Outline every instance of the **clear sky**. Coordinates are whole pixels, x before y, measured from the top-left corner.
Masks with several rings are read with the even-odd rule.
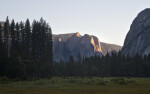
[[[150,0],[0,0],[0,20],[3,21],[6,19],[6,16],[9,16],[10,19],[15,19],[15,21],[26,21],[24,20],[28,18],[32,21],[34,19],[38,20],[42,17],[49,23],[53,31],[53,34],[68,33],[76,32],[80,32],[81,35],[88,34],[94,35],[98,37],[101,42],[105,42],[114,44],[123,45],[125,37],[128,31],[133,20],[141,10],[145,9],[150,7]]]

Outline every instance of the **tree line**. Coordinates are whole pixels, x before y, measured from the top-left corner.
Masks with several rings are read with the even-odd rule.
[[[80,54],[78,56],[78,61],[75,62],[72,55],[70,58],[68,62],[63,62],[62,60],[58,63],[54,63],[54,75],[57,76],[80,76],[85,77],[83,76],[88,76],[93,77],[91,76],[109,77],[150,77],[150,54],[148,55],[142,56],[137,53],[135,56],[131,57],[129,57],[129,55],[126,56],[121,53],[121,51],[120,51],[117,53],[113,52],[112,54],[108,54],[108,52],[106,56],[98,57],[100,56],[94,56],[90,57],[82,58]]]
[[[53,59],[52,50],[52,32],[51,28],[46,21],[42,18],[41,17],[40,21],[34,20],[31,24],[28,18],[25,22],[19,22],[15,23],[14,19],[10,22],[8,18],[9,17],[7,17],[5,22],[1,23],[0,26],[0,76],[5,76],[11,78],[31,79],[40,78],[51,77],[52,75],[52,63]]]
[[[69,57],[69,61],[67,62],[62,61],[53,63],[53,54],[52,49],[53,45],[52,36],[52,32],[51,28],[42,17],[39,21],[34,20],[31,24],[28,18],[25,22],[16,22],[12,19],[11,23],[7,17],[5,22],[1,23],[0,26],[0,77],[6,76],[7,77],[11,79],[20,78],[24,80],[29,79],[35,79],[46,78],[54,76],[88,76],[93,77],[91,76],[112,77],[150,77],[150,54],[148,55],[142,56],[137,53],[134,57],[129,57],[129,55],[123,55],[120,50],[118,53],[107,54],[106,56],[101,56],[103,57],[97,56],[87,57],[83,58],[79,52],[78,57],[78,61],[74,61],[73,55]]]

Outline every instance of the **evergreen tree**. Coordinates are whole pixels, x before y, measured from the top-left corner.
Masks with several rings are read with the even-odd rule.
[[[14,20],[13,19],[11,23],[9,26],[9,21],[8,16],[4,25],[4,33],[2,37],[2,28],[0,24],[0,65],[3,65],[1,66],[0,67],[0,76],[2,75],[7,76],[11,78],[20,77],[25,77],[25,74],[27,74],[28,78],[33,77],[39,77],[37,78],[46,77],[52,77],[53,56],[52,49],[53,44],[52,43],[52,32],[50,27],[42,17],[40,20],[41,21],[33,21],[32,27],[31,26],[28,18],[25,23],[25,25],[23,22],[17,23],[16,22],[16,26]],[[7,50],[7,57],[9,57],[9,59],[5,57],[6,55],[6,48]],[[10,50],[11,52],[11,57],[10,54]],[[4,41],[1,40],[4,39]],[[11,46],[11,51],[10,49]]]
[[[15,23],[13,19],[10,26],[11,41],[11,55],[14,55],[15,50],[14,46],[15,48],[16,38],[16,34],[15,27]]]
[[[2,27],[0,23],[0,42],[2,42]]]
[[[16,37],[15,35],[16,41],[15,42],[14,49],[17,49],[17,52],[18,54],[21,53],[21,49],[19,45],[20,39],[20,34],[19,25],[17,21],[15,28],[16,32]]]
[[[40,22],[36,21],[33,22],[32,31],[32,49],[33,57],[37,65],[37,71],[38,77],[47,77],[47,76],[51,77],[52,75],[52,61],[53,63],[52,56],[52,38],[51,29],[47,23],[46,25],[46,23],[41,17]]]
[[[81,63],[82,62],[82,58],[80,53],[78,53],[78,62]]]
[[[6,46],[7,44],[7,55],[9,59],[10,56],[10,28],[8,16],[7,16],[4,26],[4,42]]]
[[[81,70],[82,72],[82,65],[81,67],[82,59],[81,54],[79,52],[78,54],[77,58],[78,56],[77,68],[77,74],[81,76],[82,75]]]
[[[45,50],[46,48],[45,54],[46,52],[45,56],[46,55],[45,57],[47,58],[46,61],[48,62],[45,62],[49,65],[47,66],[48,70],[47,69],[48,72],[47,73],[51,78],[53,73],[52,70],[53,72],[53,46],[52,33],[51,27],[47,24],[46,28],[47,26],[46,30],[45,34],[46,32],[46,45]]]
[[[2,27],[0,23],[0,76],[6,76],[7,74],[7,65],[8,67],[7,63],[8,65],[7,53],[5,48],[6,48],[3,42],[2,41]]]
[[[24,45],[23,43],[24,47],[24,51],[25,51],[27,56],[30,56],[31,48],[31,29],[29,19],[27,19],[25,23],[24,34],[23,32],[24,36],[23,34],[24,39],[23,37],[24,40],[23,41]]]
[[[24,23],[21,21],[19,25],[19,30],[20,28],[19,34],[19,38],[18,38],[20,46],[23,46],[23,42],[22,44],[23,39],[24,35],[23,37],[24,29]]]

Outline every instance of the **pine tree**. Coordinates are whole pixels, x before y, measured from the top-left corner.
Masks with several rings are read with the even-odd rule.
[[[80,77],[82,74],[81,75],[82,66],[81,68],[82,58],[80,52],[79,52],[77,57],[78,57],[77,70],[78,68],[77,73]]]
[[[4,42],[6,46],[7,44],[7,54],[9,59],[10,57],[10,28],[8,16],[7,15],[6,21],[4,25]]]
[[[0,42],[2,42],[2,27],[0,23]]]
[[[17,49],[17,53],[18,53],[22,52],[20,50],[21,48],[19,46],[20,38],[20,34],[19,25],[17,21],[15,28],[16,32],[16,41],[14,47],[15,45],[14,49]]]
[[[25,27],[24,30],[25,28],[24,38],[23,42],[24,40],[23,44],[24,42],[24,49],[26,53],[27,56],[31,56],[29,55],[31,51],[31,31],[30,22],[28,18],[25,23]]]
[[[2,27],[0,23],[0,76],[6,76],[7,74],[7,68],[8,64],[7,66],[8,62],[7,59],[8,61],[7,56],[5,46],[3,42],[2,41]]]
[[[24,23],[21,21],[19,25],[19,30],[20,28],[19,34],[19,38],[18,38],[20,46],[21,44],[22,46],[23,37],[24,27]]]
[[[67,67],[68,75],[71,76],[75,76],[76,74],[76,70],[77,72],[76,68],[77,70],[73,56],[70,56],[69,58],[68,67],[67,65],[68,69]]]
[[[34,60],[35,60],[37,67],[37,72],[38,78],[42,77],[46,77],[50,76],[51,78],[52,74],[52,60],[53,62],[52,57],[52,38],[51,29],[47,23],[46,25],[46,23],[41,17],[40,22],[36,21],[33,22],[32,27],[32,38],[31,36],[32,44],[31,42],[32,46],[32,55]]]
[[[36,73],[36,77],[40,78],[41,77],[52,77],[53,56],[52,47],[53,46],[52,42],[52,32],[50,27],[42,17],[40,20],[41,21],[33,21],[32,27],[31,27],[30,23],[28,19],[26,20],[25,25],[23,22],[17,23],[15,25],[14,19],[9,26],[9,21],[8,16],[4,25],[4,33],[2,36],[2,28],[0,25],[0,64],[4,66],[2,66],[0,66],[0,77],[1,75],[1,70],[3,73],[6,67],[9,69],[7,69],[9,74],[7,74],[5,75],[11,78],[20,77],[25,77],[22,75],[26,72],[29,72],[26,74],[29,74],[28,77],[33,77]],[[10,58],[3,59],[6,55]],[[2,62],[6,62],[5,65],[2,64]],[[4,43],[3,44],[2,39],[4,39]],[[11,52],[11,58],[10,55],[10,50]],[[26,68],[24,67],[25,65],[26,67]],[[11,50],[10,48],[11,46]],[[7,51],[7,55],[6,53]]]
[[[19,30],[20,28],[19,33],[19,38],[18,38],[20,50],[20,55],[22,59],[26,59],[24,57],[26,56],[23,54],[27,53],[24,51],[25,46],[24,48],[25,44],[24,46],[24,34],[25,32],[24,27],[24,23],[21,21],[19,25]]]
[[[79,64],[82,62],[82,58],[80,53],[78,53],[78,60]]]
[[[16,49],[14,48],[15,46],[16,41],[16,37],[15,24],[14,20],[12,20],[10,27],[11,40],[11,55],[13,55],[14,54]]]
[[[52,35],[52,31],[49,25],[47,23],[47,28],[45,34],[46,32],[46,42],[47,40],[46,47],[47,45],[46,50],[47,50],[46,53],[47,58],[47,62],[49,66],[48,71],[49,76],[52,77],[53,65],[53,49],[52,51],[53,47]]]

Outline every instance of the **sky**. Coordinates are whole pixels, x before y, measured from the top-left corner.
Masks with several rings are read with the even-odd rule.
[[[104,42],[114,44],[120,45],[122,46],[127,33],[129,30],[132,22],[139,12],[145,9],[146,8],[150,8],[150,0],[0,0],[0,21],[5,21],[5,20],[8,15],[10,20],[13,19],[17,22],[24,21],[28,18],[32,21],[35,19],[38,20],[42,17],[48,22],[52,29],[52,33],[55,34],[72,33],[79,32],[81,35],[88,34],[97,36],[99,38],[100,42]]]

